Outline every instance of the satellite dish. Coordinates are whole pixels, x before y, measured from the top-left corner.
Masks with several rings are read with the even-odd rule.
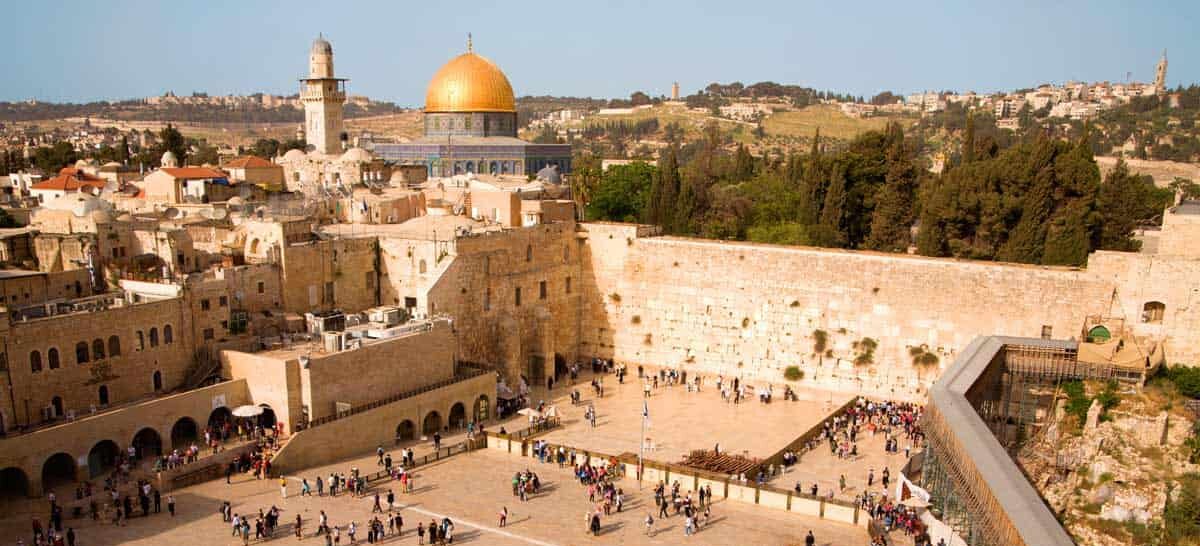
[[[177,219],[182,217],[182,212],[178,209],[174,207],[169,207],[162,212],[162,218],[167,219]]]
[[[228,215],[228,211],[225,209],[210,209],[208,217],[215,220],[221,220],[225,219]]]

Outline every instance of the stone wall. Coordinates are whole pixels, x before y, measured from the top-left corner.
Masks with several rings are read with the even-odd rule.
[[[1200,362],[1200,256],[1102,252],[1092,253],[1086,270],[1094,277],[1115,287],[1109,316],[1120,319],[1137,335],[1164,340],[1167,362],[1194,365]],[[1160,321],[1146,312],[1148,303],[1161,302],[1165,307]]]
[[[448,321],[434,321],[433,330],[372,343],[356,349],[329,354],[314,354],[307,369],[301,369],[301,383],[309,398],[306,402],[310,409],[310,418],[318,419],[334,414],[336,401],[358,406],[449,379],[454,376],[456,340]]]
[[[6,424],[29,424],[41,422],[41,409],[51,406],[55,397],[60,398],[64,414],[73,411],[80,415],[88,413],[93,405],[100,407],[99,388],[107,387],[109,404],[118,404],[155,393],[153,378],[155,372],[161,373],[162,393],[174,389],[184,380],[192,355],[191,339],[186,333],[190,325],[190,314],[182,297],[159,301],[130,305],[91,312],[81,312],[12,323],[3,334],[4,351],[7,355],[12,396],[0,410]],[[76,347],[81,341],[87,344],[87,362],[78,362]],[[31,361],[33,351],[38,353],[40,371],[34,371]],[[94,350],[97,340],[103,345],[104,356],[98,359]],[[171,343],[167,343],[165,330],[169,325],[172,330]],[[52,349],[57,352],[57,368],[51,360]],[[114,357],[114,340],[121,353]]]
[[[461,334],[460,357],[465,360],[495,365],[513,385],[518,375],[524,375],[531,381],[541,381],[553,374],[556,359],[564,365],[576,360],[579,336],[581,255],[573,221],[501,232],[493,232],[457,239],[453,261],[428,292],[430,309],[453,317]]]
[[[494,408],[496,387],[495,375],[484,374],[437,389],[295,433],[289,441],[272,460],[275,470],[284,474],[371,451],[381,445],[390,451],[397,443],[397,429],[403,423],[410,425],[417,431],[421,431],[423,422],[432,415],[444,426],[455,404],[462,404],[469,416],[481,398],[488,400],[489,408]]]
[[[1040,267],[887,254],[652,237],[653,229],[630,225],[589,223],[582,226],[588,237],[584,249],[585,272],[580,351],[632,363],[684,367],[715,373],[781,380],[786,366],[799,365],[808,380],[833,388],[915,394],[940,371],[913,369],[909,349],[918,346],[938,355],[942,367],[975,336],[998,334],[1035,337],[1078,338],[1087,315],[1107,315],[1114,282],[1078,269]],[[878,342],[871,365],[854,366],[859,341],[868,336]],[[828,333],[828,353],[814,353],[814,330]]]

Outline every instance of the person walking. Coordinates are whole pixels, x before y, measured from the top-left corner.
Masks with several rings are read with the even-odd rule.
[[[505,527],[507,523],[508,513],[507,507],[506,506],[502,508],[499,514],[499,527]]]
[[[424,545],[425,533],[425,529],[424,522],[419,522],[417,527],[418,541],[418,545]]]
[[[161,513],[161,494],[159,490],[155,489],[153,491],[153,495],[154,513]]]
[[[805,538],[805,546],[815,546],[816,540],[812,531],[809,529]]]
[[[173,495],[168,495],[167,499],[167,503],[168,511],[171,517],[175,517],[175,499]]]
[[[645,525],[645,534],[648,536],[653,536],[653,531],[654,519],[652,514],[648,513],[644,521]]]
[[[286,476],[281,476],[279,481],[281,493],[281,498],[286,499],[287,497],[287,480]]]
[[[294,529],[296,538],[301,540],[302,536],[302,520],[301,515],[297,512],[296,518],[295,525]]]

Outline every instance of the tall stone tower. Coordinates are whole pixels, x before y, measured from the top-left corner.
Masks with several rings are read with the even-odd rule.
[[[1168,64],[1166,50],[1164,50],[1163,54],[1156,67],[1156,73],[1154,85],[1156,94],[1161,95],[1165,94],[1166,90],[1166,80],[1167,66]]]
[[[343,151],[342,140],[344,129],[343,105],[346,99],[344,82],[348,80],[334,77],[332,45],[321,36],[313,42],[310,52],[308,78],[301,79],[302,87],[300,95],[305,111],[305,129],[306,141],[316,152],[326,154],[339,154]]]

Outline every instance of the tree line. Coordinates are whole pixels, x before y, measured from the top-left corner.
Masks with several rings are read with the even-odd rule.
[[[709,126],[700,140],[664,151],[656,164],[644,163],[613,167],[603,173],[586,157],[576,161],[577,190],[586,194],[588,219],[652,223],[670,234],[771,243],[899,252],[914,251],[923,255],[1062,265],[1083,265],[1090,250],[1137,250],[1134,229],[1157,221],[1174,196],[1172,190],[1155,188],[1150,178],[1133,175],[1120,163],[1102,183],[1086,134],[1073,143],[1036,134],[1010,143],[978,137],[968,120],[961,150],[940,174],[930,173],[919,151],[925,146],[918,135],[907,135],[899,124],[863,134],[836,150],[825,150],[818,131],[809,150],[765,157],[752,155],[743,144],[731,149],[717,126]]]

